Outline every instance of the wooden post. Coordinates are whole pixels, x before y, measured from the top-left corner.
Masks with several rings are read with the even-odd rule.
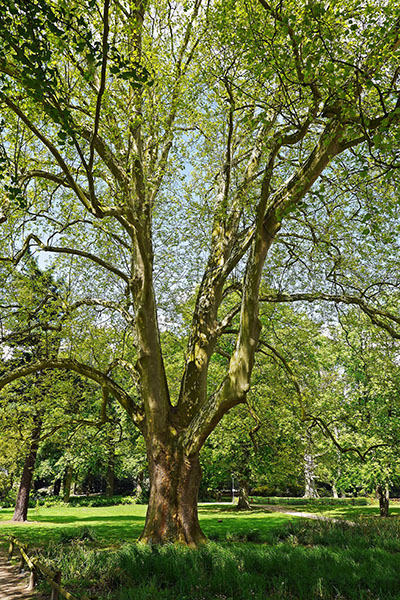
[[[32,591],[34,588],[36,584],[37,578],[37,574],[36,569],[31,569],[28,587],[28,591]]]
[[[10,541],[8,553],[8,560],[10,561],[13,555],[14,549],[14,543],[13,539],[10,539]]]
[[[22,570],[26,562],[31,572],[30,576],[29,587],[30,592],[34,588],[38,574],[41,573],[46,581],[49,583],[52,589],[51,600],[59,600],[60,595],[67,600],[78,600],[77,598],[61,587],[61,572],[50,569],[45,565],[40,562],[37,558],[31,557],[27,554],[27,545],[20,542],[15,538],[10,537],[10,547],[9,552],[13,551],[15,546],[19,549],[20,555],[20,573]],[[89,598],[85,595],[79,598],[79,600],[89,600]]]
[[[24,569],[25,560],[21,551],[21,548],[20,551],[20,560],[19,569],[19,573],[22,573]]]
[[[51,596],[50,600],[58,600],[59,596],[59,591],[57,588],[53,587],[52,588]],[[54,582],[60,586],[61,586],[61,572],[59,571],[58,570],[55,574],[54,578]]]

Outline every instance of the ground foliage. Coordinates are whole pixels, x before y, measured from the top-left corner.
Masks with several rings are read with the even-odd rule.
[[[397,573],[399,567],[400,529],[397,521],[381,522],[372,521],[360,522],[354,526],[301,520],[296,520],[278,529],[262,534],[256,530],[249,530],[242,533],[227,533],[214,537],[218,540],[195,552],[181,547],[167,546],[161,549],[132,545],[123,546],[113,555],[97,551],[90,546],[91,534],[83,531],[72,539],[67,537],[58,544],[51,544],[44,555],[49,563],[62,569],[72,581],[78,576],[93,582],[91,588],[100,598],[114,598],[119,600],[146,599],[156,596],[166,600],[174,598],[201,600],[230,599],[247,600],[254,597],[259,600],[291,598],[301,600],[322,598],[329,600],[341,598],[350,600],[379,598],[385,600],[398,598],[400,590]],[[89,545],[85,544],[85,539],[89,539]]]

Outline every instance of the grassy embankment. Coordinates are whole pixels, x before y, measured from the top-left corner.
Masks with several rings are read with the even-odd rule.
[[[328,515],[358,519],[355,526],[305,520],[276,513],[269,514],[261,511],[238,513],[225,506],[201,506],[200,516],[203,529],[214,541],[198,551],[172,546],[159,549],[139,546],[133,543],[140,531],[144,521],[145,506],[120,506],[95,508],[59,507],[32,509],[28,518],[35,522],[23,526],[5,523],[11,516],[12,510],[0,510],[0,538],[12,532],[19,538],[46,548],[43,553],[49,563],[61,568],[66,586],[78,595],[85,590],[97,599],[122,600],[252,600],[307,600],[311,599],[342,600],[400,600],[400,519],[394,517],[385,521],[368,516],[377,513],[377,506],[349,506],[319,507],[314,504],[310,506],[299,505],[302,511],[313,512],[317,510]],[[400,508],[395,507],[392,512],[400,516]]]

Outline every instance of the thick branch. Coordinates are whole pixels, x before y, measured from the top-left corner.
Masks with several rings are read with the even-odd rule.
[[[260,297],[260,301],[281,303],[282,302],[290,302],[303,301],[307,302],[326,301],[337,303],[341,303],[358,306],[371,320],[376,325],[383,328],[395,339],[400,339],[400,333],[395,330],[392,326],[382,319],[387,319],[400,325],[400,317],[378,308],[373,307],[367,304],[363,299],[356,296],[340,294],[329,294],[320,292],[314,293],[276,294],[264,295]]]
[[[43,170],[37,169],[29,171],[20,176],[19,180],[22,184],[34,178],[40,178],[45,179],[66,187],[71,188],[71,186],[65,176],[63,178],[62,173],[58,174],[54,174]]]
[[[73,359],[61,358],[59,359],[52,359],[44,360],[29,364],[15,369],[6,375],[0,378],[0,390],[10,383],[16,380],[36,372],[46,370],[64,369],[75,372],[98,383],[103,388],[107,388],[119,402],[139,427],[143,420],[143,415],[138,407],[133,401],[131,397],[115,382],[110,377],[99,370],[87,364],[81,363]]]
[[[98,135],[100,119],[101,105],[102,99],[105,89],[108,52],[109,17],[109,10],[110,0],[104,0],[103,19],[103,26],[102,49],[102,59],[101,72],[100,85],[97,96],[96,105],[93,133],[90,145],[90,155],[88,165],[89,173],[92,170],[94,157],[94,145]]]
[[[82,190],[73,177],[66,163],[58,150],[54,145],[30,120],[16,104],[9,98],[5,94],[1,93],[0,96],[8,107],[19,117],[32,132],[47,148],[53,156],[64,173],[68,183],[87,210],[94,212],[84,191]]]
[[[93,141],[93,146],[99,156],[122,187],[125,187],[128,180],[128,176],[126,172],[120,164],[110,148],[102,137],[98,133]],[[82,126],[79,130],[80,135],[86,140],[90,142],[92,139],[92,130],[86,126]]]
[[[89,252],[73,248],[52,246],[44,243],[34,234],[30,234],[26,239],[21,250],[12,258],[8,259],[3,258],[0,260],[9,260],[16,264],[20,261],[29,248],[32,240],[44,251],[65,254],[74,255],[82,257],[92,261],[123,279],[127,283],[131,282],[129,278],[124,272],[97,256]]]
[[[134,318],[125,308],[114,302],[95,298],[84,298],[67,307],[67,312],[71,312],[78,308],[82,306],[97,306],[102,308],[106,308],[120,313],[125,319],[129,324],[134,325]]]

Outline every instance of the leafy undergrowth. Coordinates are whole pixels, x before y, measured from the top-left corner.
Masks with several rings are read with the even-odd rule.
[[[150,547],[127,543],[116,551],[97,550],[94,546],[96,541],[89,530],[83,530],[72,539],[66,535],[62,541],[49,545],[42,558],[49,564],[61,569],[71,591],[83,592],[85,588],[79,587],[78,581],[86,581],[85,592],[94,598],[111,600],[229,600],[323,599],[328,600],[398,600],[400,596],[400,525],[397,520],[360,522],[354,525],[297,520],[261,536],[256,530],[245,533],[225,532],[218,541],[213,541],[198,550],[192,550],[179,546]]]

